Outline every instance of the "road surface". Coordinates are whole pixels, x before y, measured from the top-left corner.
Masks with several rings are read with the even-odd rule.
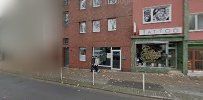
[[[0,100],[157,100],[155,99],[149,98],[136,96],[132,96],[123,94],[113,93],[100,90],[88,89],[62,85],[61,85],[54,83],[41,81],[27,78],[19,76],[3,73],[0,72]]]

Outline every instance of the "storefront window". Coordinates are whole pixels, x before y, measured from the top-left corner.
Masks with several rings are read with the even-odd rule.
[[[138,44],[137,47],[137,66],[144,67],[165,67],[167,66],[166,61],[167,57],[166,50],[166,44]]]
[[[110,66],[111,66],[111,47],[102,47],[98,48],[94,48],[94,56],[99,58],[99,65]]]

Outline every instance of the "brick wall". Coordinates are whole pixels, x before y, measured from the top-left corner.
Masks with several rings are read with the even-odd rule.
[[[84,10],[80,10],[79,7],[79,0],[70,0],[69,6],[64,8],[66,9],[65,10],[70,12],[70,22],[68,26],[63,30],[65,30],[64,37],[68,37],[69,38],[70,58],[70,65],[68,66],[75,68],[89,68],[90,66],[91,59],[92,55],[92,47],[121,47],[122,51],[122,56],[126,58],[127,59],[123,61],[122,66],[122,70],[127,71],[131,70],[130,69],[131,63],[130,64],[131,58],[130,59],[131,41],[131,33],[133,32],[132,11],[132,5],[131,0],[118,0],[118,3],[114,5],[108,5],[106,1],[108,0],[102,0],[102,3],[100,7],[94,8],[93,9],[91,0],[87,0],[87,8]],[[117,30],[112,32],[108,32],[108,24],[107,22],[108,18],[116,18],[117,20]],[[87,61],[85,62],[80,62],[79,59],[79,47],[83,47],[87,48]],[[97,33],[93,33],[92,30],[92,21],[94,20],[100,20],[101,30],[101,32]],[[79,22],[83,22],[81,21],[86,21],[87,29],[87,33],[83,34],[79,34]]]

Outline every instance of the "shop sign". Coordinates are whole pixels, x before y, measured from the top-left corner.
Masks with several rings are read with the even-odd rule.
[[[154,29],[149,29],[141,30],[139,31],[139,35],[156,35],[169,34],[176,34],[184,32],[182,31],[182,27],[175,27],[173,28],[168,28]]]

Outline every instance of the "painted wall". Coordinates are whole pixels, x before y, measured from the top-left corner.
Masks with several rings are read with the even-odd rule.
[[[10,64],[12,64],[17,67],[20,66],[30,67],[33,66],[41,66],[45,67],[52,65],[56,67],[55,63],[58,63],[58,45],[60,38],[59,38],[62,31],[62,9],[61,5],[63,4],[62,0],[57,1],[53,0],[42,0],[38,1],[30,0],[10,0],[12,3],[12,5],[8,5],[8,9],[3,13],[1,15],[0,28],[1,26],[0,33],[0,45],[4,52],[6,57],[5,58],[6,62]],[[45,64],[49,65],[45,66]],[[59,64],[56,65],[59,66]]]
[[[133,19],[137,24],[137,31],[136,35],[140,34],[139,33],[138,31],[140,30],[147,29],[154,29],[165,28],[182,27],[183,25],[183,0],[153,0],[153,3],[152,0],[134,0],[133,13]],[[143,12],[144,8],[149,7],[154,7],[159,6],[161,5],[172,5],[172,20],[173,21],[169,22],[153,23],[143,24]]]

